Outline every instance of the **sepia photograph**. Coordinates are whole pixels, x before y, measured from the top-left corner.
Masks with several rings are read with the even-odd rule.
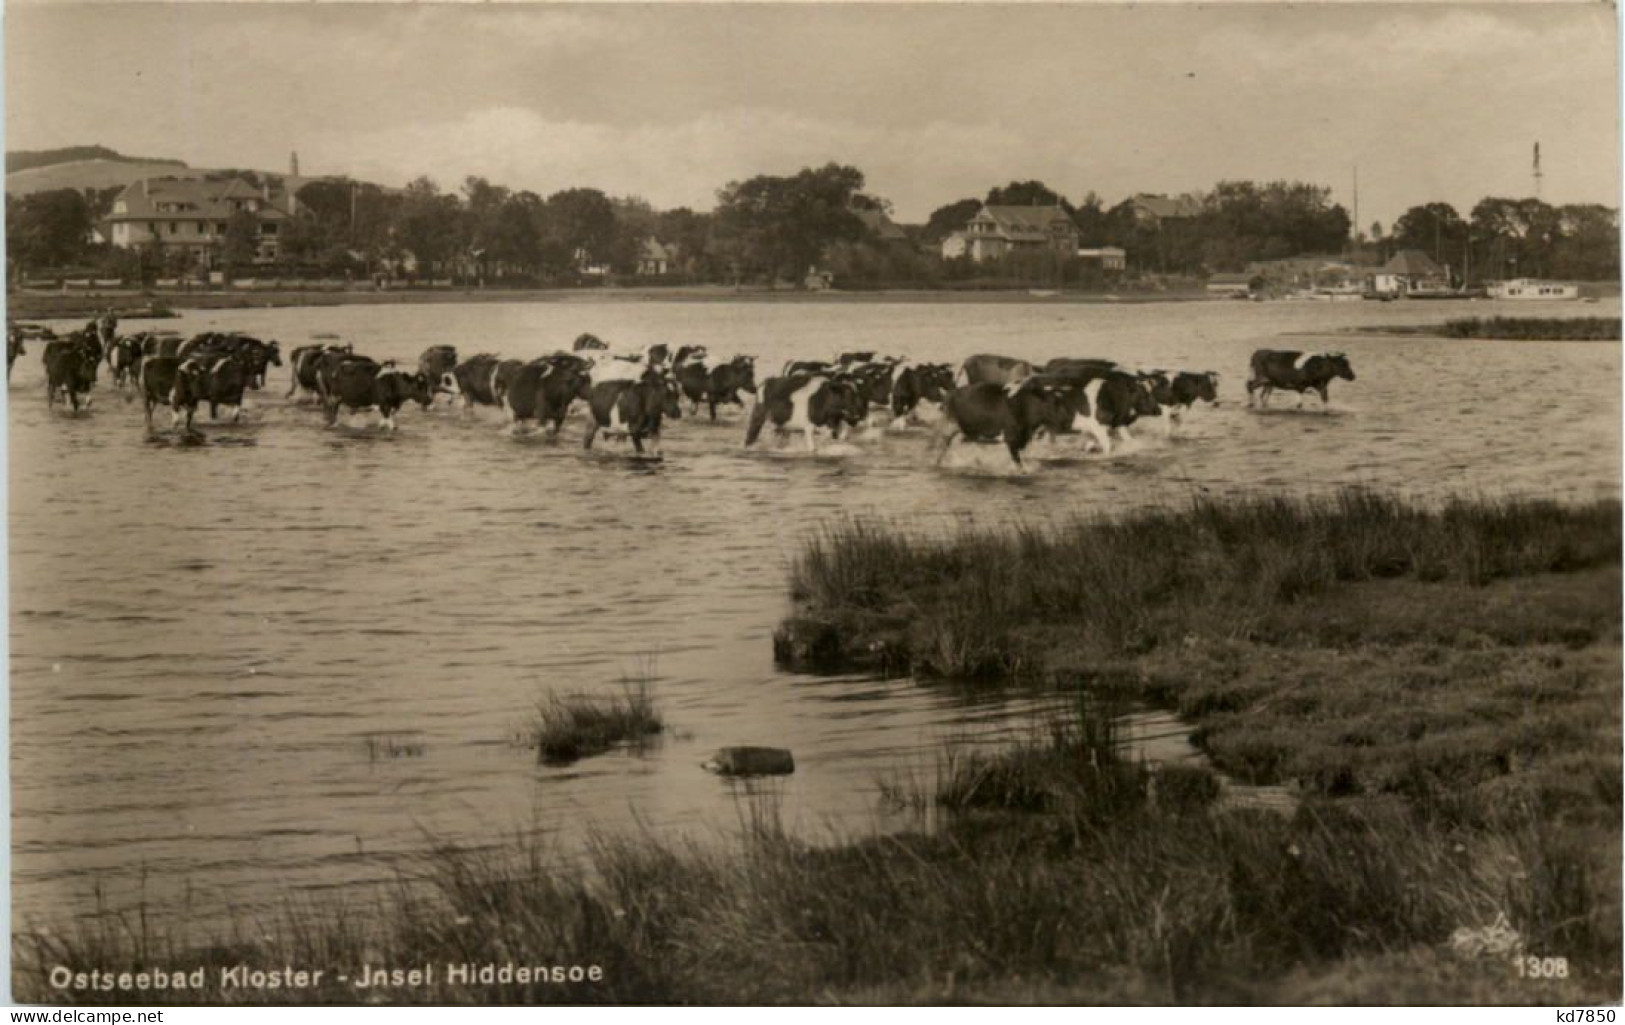
[[[655,1005],[1528,1006],[1609,1022],[1622,998],[1621,30],[1613,3],[8,3],[4,23],[10,1002],[42,1008],[285,1005]]]

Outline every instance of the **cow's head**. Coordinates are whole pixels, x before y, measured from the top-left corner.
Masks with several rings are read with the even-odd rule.
[[[435,393],[444,393],[455,397],[461,395],[461,388],[455,374],[450,372],[444,372],[439,375],[435,388]]]
[[[738,388],[751,392],[755,392],[757,387],[754,371],[754,357],[747,355],[736,355],[728,364],[735,369],[735,381]]]
[[[1332,377],[1341,378],[1352,382],[1356,380],[1356,376],[1345,354],[1337,352],[1322,353],[1322,357],[1326,362]]]
[[[281,367],[283,364],[280,353],[280,346],[278,341],[273,340],[265,344],[266,360],[268,365]]]
[[[685,345],[678,348],[673,361],[673,365],[680,365],[690,361],[699,362],[705,360],[708,356],[707,348],[703,345]]]
[[[1138,416],[1156,416],[1162,414],[1161,405],[1157,399],[1155,386],[1149,381],[1141,379],[1135,382],[1136,386],[1132,389],[1132,409]]]
[[[601,339],[590,333],[583,333],[573,342],[572,351],[595,350],[606,350],[610,346]]]
[[[681,391],[677,381],[672,377],[659,371],[652,370],[644,376],[644,381],[653,385],[659,389],[658,393],[661,398],[662,416],[674,420],[682,418],[680,403]]]
[[[435,393],[429,377],[426,373],[419,371],[405,378],[407,386],[407,397],[418,402],[421,408],[428,408],[432,403]]]
[[[848,377],[840,376],[827,379],[825,387],[832,430],[837,429],[840,422],[852,427],[860,425],[868,416],[869,402],[856,382]]]
[[[1202,373],[1188,373],[1181,375],[1194,384],[1194,393],[1195,399],[1217,404],[1217,388],[1218,374],[1213,372],[1206,372]]]

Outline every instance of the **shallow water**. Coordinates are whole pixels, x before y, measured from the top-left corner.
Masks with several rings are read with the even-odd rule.
[[[624,344],[704,342],[714,353],[755,352],[762,367],[859,348],[954,362],[975,351],[1044,359],[1065,353],[1222,372],[1220,408],[1197,411],[1172,442],[1153,427],[1107,459],[1064,448],[1015,475],[1000,448],[969,447],[932,469],[923,430],[867,438],[811,458],[797,449],[743,452],[741,414],[669,426],[662,463],[581,450],[578,419],[558,443],[509,436],[498,417],[406,410],[396,436],[380,436],[367,415],[326,431],[314,406],[285,403],[286,369],[275,369],[241,425],[206,425],[207,445],[147,439],[140,412],[101,384],[88,414],[46,411],[38,346],[18,363],[10,388],[13,896],[19,926],[93,908],[145,900],[205,917],[269,908],[288,893],[383,879],[434,839],[488,845],[534,830],[569,852],[595,827],[711,835],[741,823],[740,789],[697,767],[713,748],[736,743],[792,747],[798,772],[769,786],[785,823],[810,835],[866,830],[877,822],[876,780],[900,769],[929,772],[942,738],[1016,736],[1053,700],[1012,690],[995,696],[942,685],[780,673],[771,663],[770,631],[786,610],[785,569],[803,541],[834,516],[869,513],[926,528],[1053,518],[1181,500],[1197,492],[1265,489],[1298,493],[1358,483],[1419,493],[1521,493],[1571,499],[1619,494],[1619,346],[1317,336],[1348,326],[1532,311],[1503,304],[1178,303],[1138,305],[576,302],[198,312],[153,328],[242,330],[294,346],[331,331],[370,355],[411,360],[430,343],[528,356],[563,346],[584,330]],[[616,753],[552,768],[512,742],[547,689],[602,689],[647,671],[673,734],[645,754]],[[1345,349],[1360,380],[1333,383],[1331,411],[1244,408],[1247,355],[1256,347]],[[1166,721],[1141,717],[1135,728],[1183,758]],[[1618,301],[1557,312],[1619,316]]]

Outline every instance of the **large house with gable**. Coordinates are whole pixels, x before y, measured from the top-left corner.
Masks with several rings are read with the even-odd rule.
[[[963,230],[952,233],[942,243],[942,253],[945,258],[967,257],[976,262],[1000,258],[1012,252],[1031,251],[1049,251],[1065,258],[1076,257],[1080,238],[1076,225],[1061,206],[998,206],[984,205]]]
[[[257,189],[240,178],[210,179],[152,178],[129,184],[114,200],[111,212],[101,225],[101,234],[117,248],[136,248],[156,239],[167,253],[177,249],[187,250],[199,267],[212,268],[219,262],[229,220],[241,211],[253,215],[258,225],[255,262],[268,263],[278,260],[280,233],[296,206],[293,196],[266,186]]]

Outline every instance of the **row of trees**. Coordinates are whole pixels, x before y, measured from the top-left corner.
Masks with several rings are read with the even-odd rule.
[[[1617,211],[1598,204],[1549,205],[1538,199],[1487,197],[1476,204],[1464,219],[1450,203],[1432,203],[1410,208],[1394,223],[1391,234],[1384,237],[1380,224],[1372,224],[1370,236],[1384,256],[1402,249],[1420,249],[1448,268],[1456,279],[1474,281],[1522,276],[1596,280],[1618,278],[1620,238]]]
[[[1550,206],[1533,199],[1485,198],[1464,218],[1446,203],[1412,207],[1385,236],[1379,224],[1352,238],[1348,214],[1322,186],[1296,182],[1224,181],[1169,216],[1150,216],[1132,199],[1108,207],[1092,192],[1076,203],[1039,181],[1018,181],[939,207],[903,241],[878,237],[871,212],[888,213],[889,202],[866,191],[865,175],[857,168],[833,163],[784,176],[760,175],[723,186],[714,211],[656,210],[637,197],[614,197],[592,188],[569,188],[544,197],[470,176],[457,191],[444,191],[425,177],[398,191],[340,179],[306,183],[279,235],[283,262],[309,273],[364,274],[382,270],[495,282],[568,282],[589,274],[636,275],[649,239],[663,243],[671,257],[666,270],[691,281],[798,281],[814,266],[833,272],[842,286],[932,284],[965,279],[1087,281],[1080,268],[1010,257],[1005,266],[942,260],[939,243],[988,205],[1058,205],[1072,218],[1085,245],[1124,248],[1131,272],[1190,275],[1243,269],[1251,262],[1355,250],[1376,261],[1404,248],[1420,249],[1476,280],[1513,274],[1594,279],[1618,276],[1617,212],[1598,205]],[[95,266],[117,276],[142,278],[193,271],[188,256],[153,245],[132,253],[92,244],[91,229],[108,211],[118,188],[95,193],[60,190],[7,199],[7,256],[14,267]],[[247,218],[230,222],[217,262],[244,268],[254,260],[255,224]]]

